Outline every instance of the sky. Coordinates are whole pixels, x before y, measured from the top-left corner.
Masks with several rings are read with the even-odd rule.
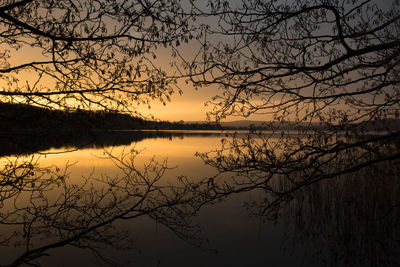
[[[164,105],[158,100],[151,101],[150,105],[150,109],[146,106],[138,106],[138,111],[147,118],[155,117],[153,119],[168,121],[183,121],[187,122],[196,121],[207,121],[207,112],[212,111],[212,105],[205,105],[208,101],[220,91],[216,85],[195,89],[191,83],[185,83],[183,79],[178,82],[178,86],[181,90],[183,94],[175,93],[172,95],[171,100]],[[11,66],[33,61],[39,61],[44,60],[40,50],[36,50],[29,47],[23,47],[17,51],[11,49],[4,44],[0,44],[0,51],[10,50],[10,57],[8,60]],[[172,74],[177,73],[169,67],[172,59],[170,48],[159,48],[154,52],[157,54],[156,65],[168,71]],[[21,72],[16,75],[19,80],[20,84],[25,84],[27,80],[31,85],[36,77],[36,72]],[[189,58],[192,56],[193,51],[197,51],[193,47],[193,43],[181,45],[180,52]],[[259,120],[267,119],[264,117],[255,115],[250,119]],[[238,120],[238,117],[229,117],[223,120],[228,121]],[[3,82],[0,86],[4,86]]]
[[[138,111],[146,117],[152,116],[156,119],[174,121],[206,121],[208,112],[212,110],[212,106],[206,106],[207,102],[219,92],[216,86],[207,87],[203,87],[197,90],[190,84],[186,84],[183,80],[178,83],[178,85],[183,94],[176,93],[171,96],[171,101],[164,105],[158,101],[151,101],[151,109],[144,106],[139,106]],[[32,62],[45,60],[40,49],[34,49],[29,46],[29,41],[18,50],[14,50],[5,43],[0,43],[0,53],[9,49],[11,58],[7,59],[11,66]],[[169,65],[171,61],[171,52],[170,48],[160,48],[153,52],[157,53],[156,65],[161,67],[165,70],[172,71]],[[25,86],[28,82],[31,88],[35,82],[37,75],[33,72],[19,72],[14,76],[18,78],[20,86]],[[190,58],[196,50],[195,45],[192,41],[189,45],[183,43],[179,48],[180,52]],[[0,87],[7,88],[5,79],[0,79]],[[46,80],[45,84],[51,88],[51,80]],[[228,118],[228,120],[233,120],[236,118]],[[236,0],[231,2],[236,3]],[[204,3],[198,2],[202,5]]]
[[[205,121],[207,118],[206,113],[212,110],[212,106],[205,106],[205,103],[211,99],[216,94],[218,90],[216,86],[208,87],[204,87],[200,89],[196,89],[189,83],[188,85],[182,80],[178,82],[178,86],[183,92],[181,95],[177,92],[172,95],[171,100],[164,105],[158,100],[151,101],[150,109],[146,106],[139,106],[138,111],[146,117],[153,117],[158,120],[179,121]],[[11,51],[11,56],[8,62],[12,65],[22,64],[23,62],[34,61],[38,61],[43,58],[38,50],[33,50],[29,48],[25,48],[18,51]],[[169,65],[171,58],[167,52],[160,49],[160,53],[158,53],[157,64],[171,71]],[[21,85],[28,81],[32,81],[36,78],[36,73],[30,72],[20,72],[17,76]],[[0,50],[7,49],[4,44],[0,44]],[[4,81],[3,82],[0,86],[5,86]]]
[[[206,103],[211,100],[211,98],[219,93],[217,86],[203,87],[196,90],[191,84],[187,84],[182,81],[177,84],[184,94],[181,95],[177,93],[171,96],[171,101],[164,106],[163,104],[157,101],[152,101],[150,110],[145,106],[139,107],[139,112],[148,117],[151,115],[160,120],[179,121],[203,121],[207,118],[206,113],[212,111],[212,105],[205,106]],[[10,64],[20,64],[25,61],[41,57],[40,52],[31,50],[27,49],[18,51],[11,52],[12,56],[10,60]],[[156,65],[169,70],[169,64],[171,60],[170,53],[172,52],[168,49],[160,49],[156,51],[158,57],[157,59]],[[188,45],[183,45],[179,48],[181,53],[182,53],[190,58],[196,49],[192,42]],[[255,115],[244,119],[263,120],[269,120],[270,118],[264,115]],[[10,49],[3,44],[0,44],[0,52]],[[237,117],[229,117],[225,120],[230,121],[240,119]],[[385,7],[389,6],[384,0],[383,3],[379,3]],[[20,76],[22,83],[24,78],[23,76]],[[232,1],[232,3],[237,3],[237,1]],[[208,21],[209,23],[213,23],[213,21]]]
[[[157,101],[153,101],[150,109],[146,108],[141,108],[140,111],[146,116],[152,115],[156,118],[161,120],[178,121],[182,120],[185,121],[206,121],[206,112],[211,110],[211,107],[206,107],[204,103],[212,97],[214,92],[208,88],[203,90],[196,90],[191,86],[189,85],[182,89],[183,93],[182,95],[176,94],[172,96],[171,101],[164,106],[164,105]]]

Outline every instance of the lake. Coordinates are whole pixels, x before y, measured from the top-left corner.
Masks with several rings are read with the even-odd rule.
[[[398,210],[399,172],[393,171],[391,175],[379,176],[382,172],[376,167],[312,186],[287,203],[275,219],[268,218],[251,213],[252,203],[263,203],[267,193],[259,187],[216,197],[211,193],[210,184],[218,171],[204,162],[196,153],[204,153],[220,148],[222,138],[231,139],[233,133],[209,131],[166,131],[162,132],[126,132],[131,138],[124,137],[124,141],[114,145],[88,144],[78,148],[67,144],[29,155],[5,156],[1,159],[4,174],[21,174],[27,169],[32,169],[26,175],[25,191],[15,187],[10,189],[5,182],[2,186],[3,202],[1,207],[0,246],[1,264],[22,263],[27,260],[47,266],[99,266],[100,262],[107,262],[122,266],[306,266],[351,266],[355,263],[361,266],[376,266],[397,261],[400,235]],[[385,210],[384,216],[372,220],[364,215],[375,209]],[[233,178],[233,174],[228,172],[220,175],[228,185]],[[243,132],[237,136],[242,137],[247,135]],[[210,188],[210,192],[205,192],[204,188]]]

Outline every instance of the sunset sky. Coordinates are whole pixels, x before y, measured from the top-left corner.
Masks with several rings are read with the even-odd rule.
[[[150,109],[146,106],[137,106],[138,111],[146,117],[154,116],[154,119],[173,121],[203,121],[207,120],[207,112],[212,111],[212,104],[205,105],[216,94],[220,93],[217,86],[211,86],[195,89],[191,83],[185,83],[185,79],[181,79],[178,83],[178,87],[183,91],[181,95],[177,92],[172,95],[171,101],[164,105],[158,100],[151,101],[151,105]],[[37,50],[27,47],[22,48],[18,50],[13,50],[8,47],[10,56],[9,60],[10,65],[16,65],[23,64],[27,62],[46,60],[41,54],[41,50]],[[175,60],[171,56],[171,51],[168,49],[160,48],[155,51],[157,58],[154,63],[172,75],[176,74],[176,71],[169,66],[171,60]],[[18,72],[19,85],[23,85],[28,81],[31,85],[34,83],[37,73],[33,72]],[[184,55],[190,58],[194,51],[193,47],[194,43],[190,43],[190,45],[182,45],[180,51]],[[249,118],[229,117],[224,120],[229,121],[243,119],[264,120],[268,120],[269,116],[258,115],[254,115]],[[49,79],[48,83],[53,83]]]
[[[144,106],[137,107],[137,110],[146,117],[153,116],[157,119],[163,120],[178,121],[182,120],[187,121],[202,121],[206,120],[206,113],[212,110],[212,105],[204,106],[211,98],[219,93],[217,86],[203,87],[196,90],[190,83],[187,84],[182,80],[178,82],[178,86],[183,93],[181,96],[179,93],[172,94],[171,101],[164,105],[158,101],[152,101],[150,109]],[[13,51],[8,45],[0,44],[0,51],[10,50],[10,57],[8,60],[11,66],[25,63],[31,61],[38,61],[43,59],[42,51],[32,49],[28,46],[17,51]],[[157,55],[157,59],[154,60],[154,64],[164,70],[169,71],[174,75],[174,70],[169,66],[172,61],[170,48],[158,48],[153,51]],[[191,58],[198,48],[199,43],[194,40],[188,44],[182,45],[177,49],[186,57]],[[254,115],[248,118],[236,117],[227,117],[228,121],[240,119],[267,120],[272,118],[267,115]],[[25,76],[30,74],[18,73],[18,77],[20,84],[24,85],[30,79]],[[207,23],[214,25],[217,23],[208,18]],[[390,5],[379,2],[379,5],[385,8]],[[232,5],[239,1],[231,1]],[[51,80],[47,85],[51,88]],[[34,80],[29,83],[34,83]]]

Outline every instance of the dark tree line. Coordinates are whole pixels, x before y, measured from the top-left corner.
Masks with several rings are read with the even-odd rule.
[[[190,123],[148,120],[128,114],[106,111],[77,110],[73,111],[55,110],[47,109],[30,105],[18,104],[0,103],[0,143],[1,147],[0,156],[4,156],[29,154],[54,148],[68,147],[74,149],[89,147],[105,147],[114,145],[128,145],[133,142],[137,142],[146,138],[154,138],[158,137],[163,138],[183,137],[186,133],[162,132],[158,130],[213,130],[222,129],[218,124],[206,123]]]

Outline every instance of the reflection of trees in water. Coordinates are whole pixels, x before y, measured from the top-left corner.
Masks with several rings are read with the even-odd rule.
[[[37,132],[29,132],[29,135],[24,131],[0,135],[0,156],[16,155],[36,153],[36,152],[48,150],[52,148],[99,148],[111,146],[129,145],[134,142],[139,142],[146,139],[153,138],[167,138],[172,140],[174,138],[181,138],[193,136],[205,137],[210,136],[218,136],[222,133],[218,131],[212,132],[203,132],[189,131],[185,132],[163,131],[118,131],[96,130],[85,132],[80,131],[66,132],[48,129],[36,129]]]

